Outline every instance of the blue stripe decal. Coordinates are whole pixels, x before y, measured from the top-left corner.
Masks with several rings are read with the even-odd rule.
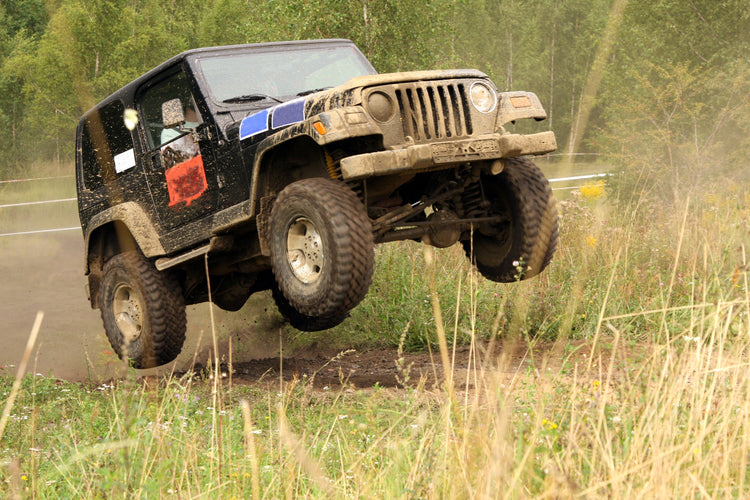
[[[239,136],[240,134],[240,141],[266,131],[269,129],[268,122],[269,109],[266,109],[251,115],[243,119],[240,125]]]
[[[272,123],[272,128],[275,129],[284,126],[289,125],[303,121],[305,118],[305,113],[304,111],[306,99],[302,98],[303,99],[297,99],[281,104],[273,108]]]

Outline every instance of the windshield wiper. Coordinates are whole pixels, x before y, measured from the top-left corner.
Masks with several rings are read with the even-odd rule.
[[[275,97],[266,94],[260,93],[252,93],[250,94],[242,95],[229,98],[221,102],[228,103],[251,102],[264,100],[269,99],[277,102],[282,103],[283,101]]]
[[[330,87],[325,87],[314,89],[307,90],[297,93],[296,96],[304,96],[330,89],[333,87],[328,86]]]

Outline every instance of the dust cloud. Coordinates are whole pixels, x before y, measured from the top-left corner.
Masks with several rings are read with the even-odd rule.
[[[4,282],[0,290],[0,374],[14,376],[21,359],[37,312],[42,310],[45,316],[27,371],[73,381],[99,381],[122,377],[128,370],[112,351],[105,335],[98,310],[92,310],[86,296],[83,268],[83,240],[79,231],[70,231],[0,238],[0,271]],[[231,336],[233,363],[278,356],[279,338],[286,330],[268,293],[261,293],[253,296],[241,311],[231,314],[214,307],[214,314],[220,354],[227,361]],[[187,339],[181,355],[172,363],[156,369],[136,371],[139,376],[186,370],[194,363],[204,365],[212,355],[212,333],[208,304],[189,306]]]

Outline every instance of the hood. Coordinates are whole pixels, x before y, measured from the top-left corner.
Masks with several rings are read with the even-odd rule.
[[[250,114],[242,119],[238,124],[240,140],[260,135],[304,120],[308,117],[333,108],[356,105],[360,104],[362,88],[406,82],[457,79],[488,79],[487,75],[477,70],[464,69],[462,70],[440,70],[391,73],[356,77],[342,85],[305,96],[290,100]]]
[[[456,69],[452,70],[439,70],[417,71],[390,73],[364,76],[356,77],[350,80],[345,84],[330,90],[335,91],[343,91],[358,88],[412,81],[424,81],[450,79],[481,78],[488,78],[486,74],[480,71],[472,69]]]

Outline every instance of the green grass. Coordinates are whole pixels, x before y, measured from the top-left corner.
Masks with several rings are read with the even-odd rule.
[[[666,345],[629,346],[619,333],[598,337],[602,350],[585,343],[582,351],[561,351],[568,360],[553,368],[552,357],[540,359],[512,377],[492,370],[477,370],[474,390],[454,393],[423,388],[320,391],[305,383],[275,384],[251,388],[214,384],[210,378],[166,378],[156,386],[127,378],[114,385],[85,386],[32,376],[25,378],[0,450],[3,471],[2,496],[21,493],[41,498],[167,497],[247,498],[255,485],[263,498],[298,496],[325,497],[518,497],[555,495],[564,498],[575,492],[591,498],[698,497],[744,497],[748,492],[750,440],[750,387],[746,376],[748,339],[729,339],[729,304],[720,304],[708,314],[698,342],[682,338]],[[243,416],[243,400],[250,410]],[[6,375],[4,392],[12,379]]]
[[[685,198],[681,206],[668,208],[655,203],[624,209],[612,199],[580,196],[561,202],[560,241],[553,263],[538,278],[515,284],[501,285],[484,280],[473,270],[459,245],[434,252],[436,260],[436,289],[441,303],[449,341],[468,342],[474,335],[488,340],[495,335],[522,334],[526,339],[590,339],[598,329],[600,317],[630,314],[621,326],[633,340],[663,342],[690,326],[695,317],[693,305],[720,300],[745,300],[741,279],[747,260],[743,252],[749,242],[746,222],[750,217],[750,196],[742,186],[715,185],[693,198]],[[376,251],[376,267],[370,294],[352,313],[351,319],[330,332],[302,335],[302,341],[330,337],[342,347],[382,342],[396,347],[405,331],[405,350],[423,349],[428,343],[437,346],[423,247],[413,241],[379,246]]]
[[[750,495],[750,297],[747,261],[750,185],[715,184],[669,208],[654,202],[621,203],[614,197],[575,196],[562,205],[560,245],[553,264],[540,278],[502,287],[477,277],[458,247],[426,254],[420,245],[403,243],[378,248],[375,281],[368,297],[347,322],[331,332],[295,336],[295,346],[322,340],[341,348],[385,343],[414,350],[429,345],[449,359],[452,341],[469,344],[477,355],[470,390],[426,387],[319,390],[308,381],[271,381],[251,387],[233,385],[214,371],[143,382],[133,376],[109,385],[71,384],[28,374],[10,409],[8,425],[0,437],[0,498],[273,498],[297,496],[319,498],[743,498]],[[506,352],[515,345],[528,349],[522,370],[514,371],[504,355],[485,366],[480,351],[483,342],[500,339]],[[11,402],[16,367],[0,369],[0,393]]]

